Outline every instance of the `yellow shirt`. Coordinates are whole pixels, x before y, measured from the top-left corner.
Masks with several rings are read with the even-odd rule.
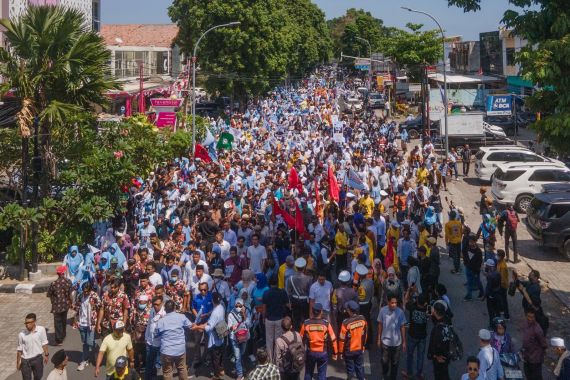
[[[123,333],[122,338],[117,338],[113,332],[104,338],[101,344],[99,351],[105,352],[106,356],[106,363],[115,363],[117,359],[121,356],[127,356],[127,352],[133,349],[132,341],[130,335],[127,333]],[[106,365],[106,374],[109,376],[113,374],[114,370],[114,365]]]
[[[278,286],[280,289],[284,289],[285,287],[285,272],[287,267],[286,263],[284,263],[279,267],[278,274]]]
[[[463,231],[462,230],[462,225],[460,221],[456,220],[451,220],[445,224],[445,240],[446,244],[456,244],[461,243]]]
[[[363,210],[362,209],[365,218],[369,218],[373,216],[372,215],[374,208],[374,201],[369,197],[365,198],[362,198],[359,202],[359,203]]]
[[[397,248],[397,244],[399,240],[400,230],[398,229],[393,228],[391,225],[390,228],[388,230],[387,236],[387,240],[391,239],[390,238],[390,237],[394,237],[394,248]]]
[[[424,246],[428,247],[427,246],[426,242],[428,237],[430,236],[428,231],[424,229],[421,233],[420,231],[419,239],[419,243],[418,245],[419,247]]]
[[[347,253],[347,249],[349,244],[348,238],[348,234],[345,232],[341,232],[342,231],[338,230],[335,236],[336,254],[339,255],[344,255]]]
[[[417,181],[418,184],[427,184],[427,180],[429,173],[430,172],[426,169],[428,168],[419,168],[416,173]]]

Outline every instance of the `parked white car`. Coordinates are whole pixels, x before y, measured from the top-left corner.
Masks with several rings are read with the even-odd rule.
[[[526,212],[527,207],[529,206],[535,194],[542,192],[543,185],[555,183],[570,183],[570,169],[563,164],[550,163],[546,162],[536,162],[534,163],[522,163],[502,164],[498,166],[493,176],[492,185],[492,194],[496,202],[500,204],[512,203],[518,212]]]
[[[494,173],[497,167],[502,164],[517,163],[529,163],[542,162],[560,165],[564,165],[560,161],[545,157],[539,155],[526,148],[518,146],[492,146],[488,147],[481,147],[475,155],[475,172],[478,178],[485,181],[491,181]]]

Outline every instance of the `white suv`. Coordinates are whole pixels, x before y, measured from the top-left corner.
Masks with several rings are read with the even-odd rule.
[[[500,204],[512,203],[519,212],[525,212],[528,206],[536,193],[542,193],[542,185],[553,183],[570,183],[570,169],[563,164],[538,162],[536,163],[516,163],[499,165],[493,176],[492,187],[492,194],[495,200]]]
[[[493,146],[489,147],[481,147],[475,155],[475,172],[478,178],[485,181],[491,181],[496,168],[501,164],[518,163],[529,163],[544,162],[554,164],[563,164],[559,161],[541,156],[528,149],[518,146]]]

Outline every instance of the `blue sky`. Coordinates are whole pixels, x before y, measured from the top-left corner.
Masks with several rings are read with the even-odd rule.
[[[410,13],[401,9],[400,6],[407,6],[431,13],[439,20],[448,35],[462,35],[465,40],[478,40],[478,33],[483,32],[497,30],[503,13],[509,7],[508,0],[482,0],[482,12],[465,14],[462,10],[455,8],[447,8],[447,0],[314,0],[325,12],[328,19],[344,14],[347,8],[361,8],[371,12],[376,17],[382,19],[387,26],[403,27],[407,22],[422,23],[428,28],[436,28],[433,22],[424,16]],[[102,23],[170,23],[166,8],[173,2],[170,0],[102,0]]]

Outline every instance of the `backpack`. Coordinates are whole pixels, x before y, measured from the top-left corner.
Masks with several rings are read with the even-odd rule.
[[[305,348],[301,338],[300,340],[295,332],[293,341],[288,341],[290,340],[283,336],[281,337],[287,345],[287,350],[284,357],[283,364],[283,368],[285,372],[296,373],[300,373],[305,367]]]
[[[449,341],[449,352],[447,358],[451,361],[457,361],[463,359],[463,347],[462,343],[460,339],[452,327],[453,326],[444,326],[444,335],[445,339]]]
[[[508,225],[511,230],[516,230],[518,224],[518,220],[517,215],[515,211],[511,211],[507,210],[506,213]]]

